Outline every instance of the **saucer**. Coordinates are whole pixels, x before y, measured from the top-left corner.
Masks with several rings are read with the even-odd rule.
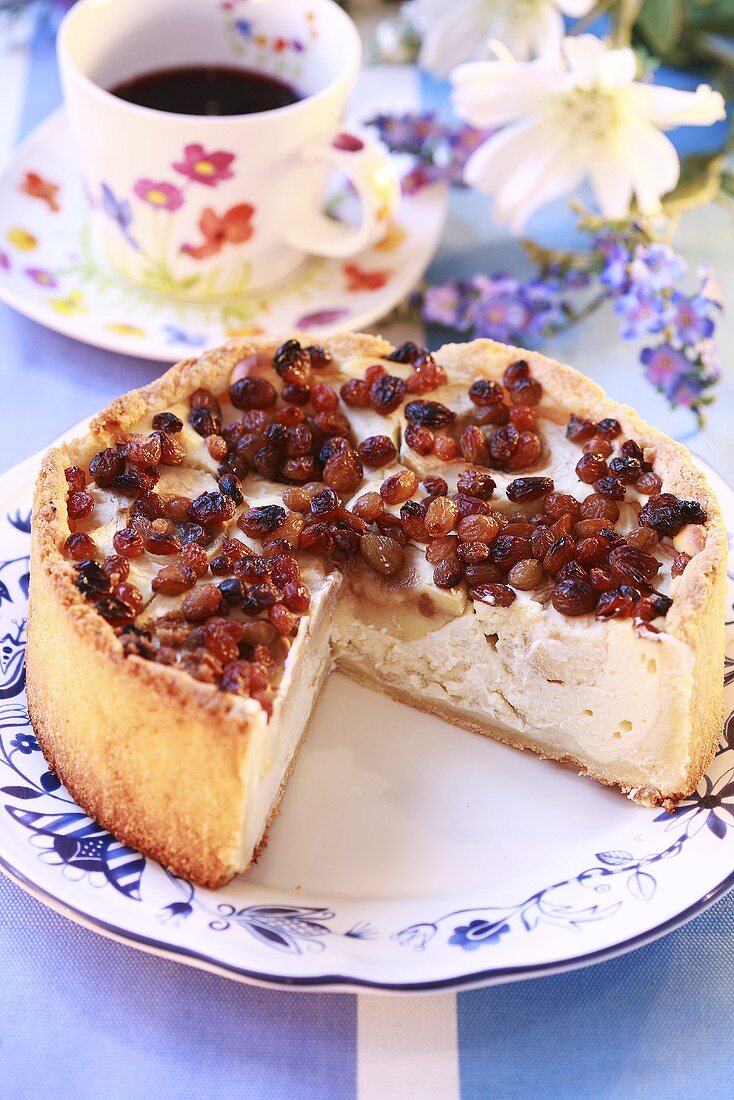
[[[447,200],[446,188],[440,184],[403,198],[396,217],[382,242],[346,260],[312,258],[291,280],[277,288],[219,302],[195,303],[169,298],[131,283],[104,266],[93,252],[85,197],[74,165],[66,116],[62,107],[39,125],[17,149],[0,176],[0,299],[40,324],[85,343],[132,356],[171,362],[234,337],[275,334],[302,328],[324,337],[341,329],[361,329],[385,315],[414,288],[434,254],[444,224]],[[330,204],[331,214],[346,216],[347,195]]]

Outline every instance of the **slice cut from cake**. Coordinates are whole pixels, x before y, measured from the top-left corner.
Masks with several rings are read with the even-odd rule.
[[[649,426],[569,367],[489,341],[447,346],[432,354],[409,343],[396,348],[378,338],[351,333],[318,347],[298,334],[280,345],[240,341],[179,364],[154,383],[119,399],[93,421],[87,436],[47,453],[38,479],[34,512],[27,674],[29,713],[45,755],[82,807],[122,840],[205,886],[217,886],[248,867],[263,843],[319,693],[332,665],[370,686],[462,726],[574,766],[645,805],[671,805],[692,791],[712,758],[721,728],[726,537],[717,502],[685,448]]]

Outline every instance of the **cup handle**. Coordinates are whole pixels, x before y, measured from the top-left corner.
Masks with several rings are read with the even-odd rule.
[[[361,134],[342,132],[330,141],[313,140],[301,150],[301,162],[287,174],[284,184],[289,223],[284,234],[284,242],[293,248],[315,255],[332,258],[349,257],[382,239],[399,202],[400,190],[389,156],[369,138]],[[342,172],[352,185],[361,205],[361,222],[357,227],[345,225],[322,211],[325,168],[332,167]]]

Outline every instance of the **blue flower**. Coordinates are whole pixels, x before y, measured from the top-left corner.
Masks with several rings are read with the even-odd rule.
[[[471,318],[475,330],[474,335],[478,337],[487,337],[505,343],[524,334],[532,315],[529,307],[521,298],[508,294],[491,294],[481,297],[472,305]]]
[[[179,901],[171,903],[163,907],[159,917],[162,922],[173,924],[181,924],[193,911],[192,905],[188,902]]]
[[[604,265],[598,279],[603,285],[616,292],[623,292],[629,285],[629,265],[631,257],[627,249],[615,244],[605,253]]]
[[[614,302],[614,311],[624,322],[620,332],[624,339],[638,339],[648,333],[659,332],[663,325],[662,315],[666,304],[646,285],[632,287],[628,293],[621,294]]]
[[[663,812],[653,820],[666,822],[666,831],[679,824],[683,818],[689,817],[687,831],[691,836],[705,826],[718,839],[724,839],[728,828],[734,828],[734,769],[730,769],[714,782],[706,774],[702,781],[703,793],[697,790],[671,814]]]
[[[15,737],[10,740],[10,745],[24,755],[28,755],[35,751],[41,751],[35,736],[27,733],[18,733]]]
[[[253,25],[251,21],[246,19],[240,19],[235,21],[235,28],[243,37],[248,38],[252,37],[253,31]]]
[[[670,298],[665,309],[665,321],[674,331],[676,339],[682,344],[695,345],[701,340],[708,339],[713,333],[715,325],[710,313],[714,303],[709,299],[700,295],[690,297],[676,290]]]
[[[645,283],[654,289],[662,289],[670,286],[686,272],[686,263],[684,259],[675,253],[669,245],[657,243],[652,243],[647,245],[638,245],[635,249],[634,258],[630,266],[630,277],[634,283]]]
[[[491,923],[481,919],[474,919],[467,925],[457,927],[447,943],[462,947],[462,949],[472,951],[485,944],[497,944],[502,936],[510,931],[510,924],[498,922]]]
[[[129,230],[133,217],[130,202],[126,200],[117,198],[107,183],[102,182],[101,186],[102,194],[102,208],[107,217],[116,222],[125,238],[134,249],[138,250],[139,246]]]
[[[162,331],[166,334],[168,343],[176,343],[194,347],[200,347],[205,345],[207,337],[203,335],[187,333],[186,331],[173,325],[165,325]]]

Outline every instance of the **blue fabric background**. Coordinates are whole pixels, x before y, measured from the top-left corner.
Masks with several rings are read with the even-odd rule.
[[[0,876],[0,1098],[13,1100],[141,1100],[204,1096],[225,1100],[352,1100],[356,1095],[356,997],[290,994],[247,987],[104,940],[53,913]],[[734,899],[731,895],[685,928],[631,955],[574,973],[458,995],[460,1065],[463,1100],[527,1097],[734,1097],[732,1018]],[[100,405],[116,387],[116,378],[137,370],[141,383],[159,368],[90,350],[15,317],[1,306],[0,382],[6,397],[16,387],[70,407],[69,421]],[[50,35],[40,35],[34,47],[23,119],[25,133],[60,100]],[[448,247],[438,262],[445,273],[459,273]],[[421,1000],[405,999],[405,1012],[420,1015]],[[16,441],[25,454],[46,439]],[[426,96],[435,102],[439,92],[426,86]]]

